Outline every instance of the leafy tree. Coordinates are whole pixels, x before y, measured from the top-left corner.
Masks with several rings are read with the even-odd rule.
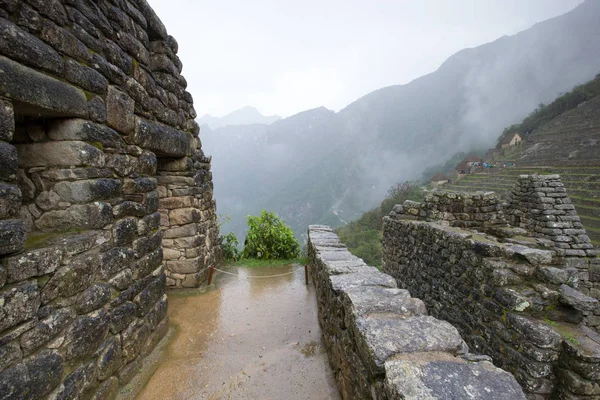
[[[392,209],[395,204],[402,204],[404,201],[409,200],[419,201],[423,200],[423,193],[419,186],[419,183],[414,181],[402,181],[404,182],[399,182],[391,186],[388,190],[388,197],[382,201],[381,205],[382,217],[388,214]]]
[[[229,261],[236,261],[240,259],[241,253],[238,247],[239,243],[236,235],[232,232],[227,234],[222,236],[221,235],[219,239],[224,258]]]
[[[254,258],[267,260],[272,259],[289,259],[298,257],[300,251],[300,247],[291,228],[284,223],[275,213],[269,212],[262,210],[260,216],[247,216],[247,220],[249,229],[245,239],[243,254],[243,258]]]

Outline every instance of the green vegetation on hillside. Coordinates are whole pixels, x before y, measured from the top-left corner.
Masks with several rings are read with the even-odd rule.
[[[531,133],[540,126],[548,122],[562,113],[576,107],[580,104],[594,97],[600,95],[600,73],[594,79],[584,84],[576,86],[571,91],[560,96],[551,103],[547,105],[541,104],[533,111],[519,124],[514,124],[504,129],[504,130],[498,141],[499,148],[503,138],[507,135],[514,132],[518,132],[522,135],[527,135]]]
[[[382,219],[391,211],[395,204],[401,204],[406,200],[423,201],[423,192],[420,188],[418,182],[410,182],[397,183],[388,190],[388,197],[382,201],[380,206],[365,213],[357,220],[350,223],[343,227],[337,229],[336,232],[351,253],[361,258],[369,265],[381,267],[382,249],[381,243],[382,235]]]

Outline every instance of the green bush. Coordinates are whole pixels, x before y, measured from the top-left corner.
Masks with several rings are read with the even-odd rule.
[[[220,237],[219,239],[224,259],[230,261],[236,261],[240,259],[241,253],[238,248],[239,243],[236,235],[232,232],[227,234]]]
[[[300,250],[300,246],[294,235],[292,229],[288,226],[274,213],[262,210],[260,216],[248,216],[247,219],[249,230],[246,236],[243,253],[243,258],[252,258],[268,260],[279,259],[290,259],[298,257]]]

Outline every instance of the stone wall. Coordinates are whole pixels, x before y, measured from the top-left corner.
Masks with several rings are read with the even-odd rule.
[[[558,256],[577,257],[595,256],[596,252],[567,193],[559,175],[521,175],[509,195],[507,212],[510,216],[512,225],[524,228],[535,236],[552,240],[554,249]]]
[[[405,289],[424,301],[433,316],[446,320],[456,327],[474,352],[491,356],[497,366],[512,372],[531,399],[550,398],[553,394],[563,399],[588,399],[600,395],[600,381],[597,372],[600,368],[600,338],[596,330],[600,314],[599,301],[592,297],[597,278],[593,273],[600,265],[599,258],[564,257],[556,252],[553,241],[529,236],[523,228],[502,228],[502,237],[493,236],[484,232],[449,226],[447,221],[419,221],[405,213],[406,207],[397,207],[383,220],[383,271],[394,277],[399,287]],[[512,216],[510,208],[506,213]]]
[[[397,205],[395,212],[404,214],[404,219],[415,220],[428,220],[445,221],[449,226],[486,229],[499,226],[506,226],[506,222],[502,206],[494,192],[478,193],[461,193],[441,191],[436,191],[426,196],[425,202],[406,201],[403,205]]]
[[[139,369],[142,358],[150,352],[167,330],[165,285],[196,286],[201,282],[205,269],[214,259],[217,231],[209,159],[202,153],[191,95],[186,91],[176,44],[145,0],[50,0],[0,1],[0,398],[21,399],[56,398],[113,398],[120,384],[128,382]],[[190,261],[184,272],[173,267],[170,261]],[[163,265],[163,244],[168,251],[167,263]]]
[[[367,265],[360,259],[350,254],[329,227],[309,226],[308,251],[312,278],[317,294],[319,320],[327,353],[341,394],[344,399],[416,399],[433,398],[456,399],[525,399],[523,392],[512,376],[490,364],[489,358],[472,355],[456,329],[448,323],[429,316],[422,301],[412,297],[407,290],[398,289],[393,278]]]

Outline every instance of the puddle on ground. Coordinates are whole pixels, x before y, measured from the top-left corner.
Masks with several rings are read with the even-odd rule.
[[[170,324],[174,327],[169,340],[152,370],[156,370],[136,396],[137,400],[201,399],[340,399],[321,339],[314,287],[305,285],[304,270],[299,264],[280,267],[258,268],[233,267],[229,272],[238,273],[239,277],[215,273],[216,277],[210,289],[204,292],[195,289],[181,292],[168,291]],[[246,278],[250,276],[286,275],[272,278]],[[125,396],[122,390],[120,398],[132,398],[132,392]]]

